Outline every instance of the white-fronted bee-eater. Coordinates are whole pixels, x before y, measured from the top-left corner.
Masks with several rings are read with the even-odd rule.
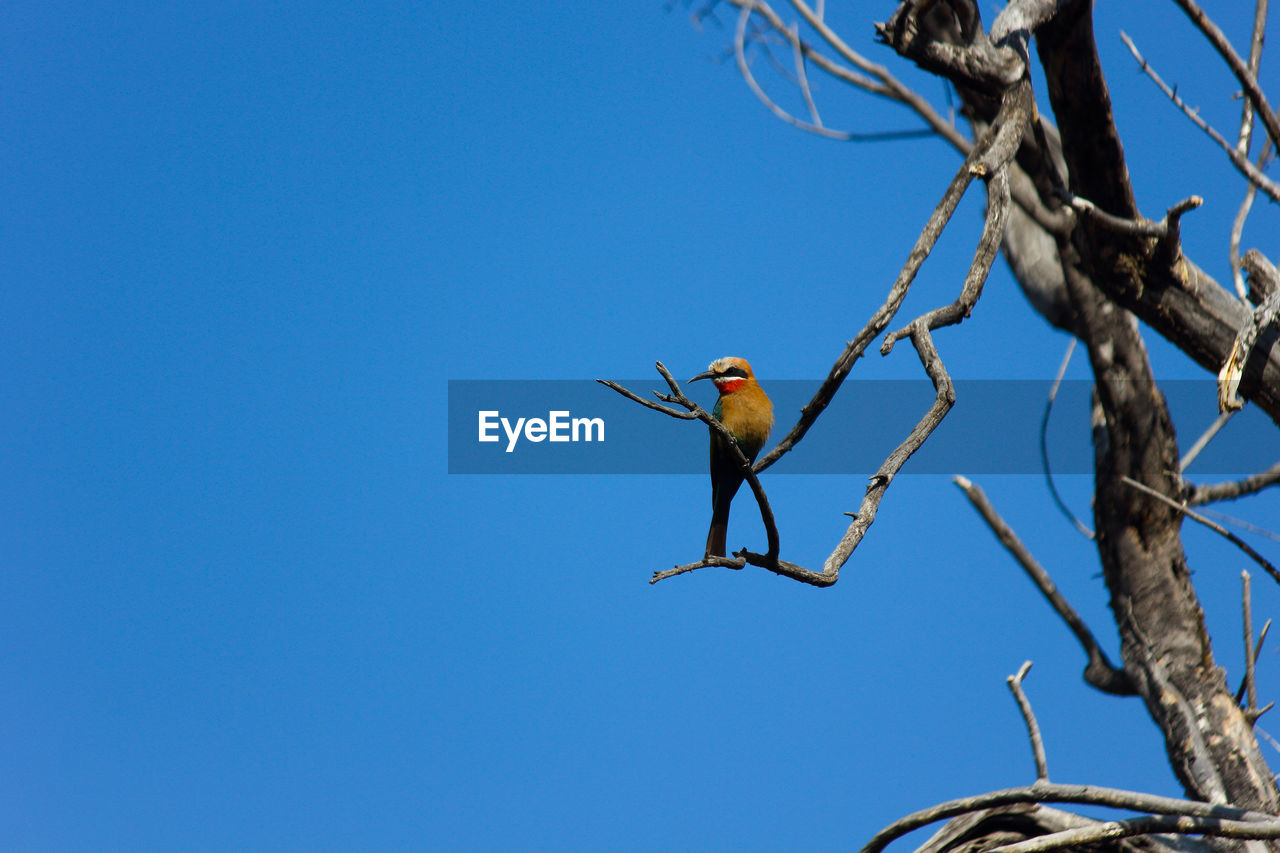
[[[692,378],[690,382],[710,378],[716,386],[719,396],[711,413],[733,436],[749,461],[754,462],[768,437],[774,421],[771,402],[757,382],[748,361],[737,357],[723,357],[711,363],[707,371]],[[706,545],[705,556],[726,556],[726,537],[730,506],[745,477],[731,447],[715,429],[710,430],[710,474],[712,486],[713,514]]]

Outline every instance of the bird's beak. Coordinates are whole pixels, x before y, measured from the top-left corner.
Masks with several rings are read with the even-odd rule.
[[[706,379],[712,378],[716,375],[712,371],[708,370],[689,379],[688,382],[691,382]]]

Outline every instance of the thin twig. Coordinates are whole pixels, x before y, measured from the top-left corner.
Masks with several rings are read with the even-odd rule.
[[[1090,540],[1094,539],[1095,533],[1079,519],[1066,504],[1057,489],[1051,470],[1047,439],[1048,426],[1056,397],[1073,354],[1077,341],[1076,337],[1071,337],[1057,374],[1051,387],[1041,420],[1039,437],[1042,466],[1048,488],[1052,498],[1059,509],[1073,524],[1080,533]]]
[[[1280,534],[1269,529],[1258,526],[1239,518],[1217,511],[1209,509],[1203,509],[1202,514],[1242,530],[1259,535],[1274,541],[1280,542]]]
[[[1229,262],[1237,295],[1243,301],[1247,301],[1247,290],[1244,280],[1242,261],[1239,250],[1244,227],[1257,193],[1257,186],[1249,181],[1240,206],[1233,222],[1229,243]],[[1270,140],[1267,140],[1257,162],[1257,168],[1260,172],[1269,162],[1272,150]]]
[[[808,82],[804,53],[799,36],[797,23],[788,30],[789,39],[793,48],[793,55],[797,81],[810,112],[812,122],[818,127],[822,127],[822,121]]]
[[[1177,95],[1176,91],[1167,85],[1142,56],[1133,42],[1125,33],[1121,32],[1120,36],[1143,70],[1161,90],[1192,122],[1221,146],[1237,169],[1250,181],[1274,200],[1280,201],[1280,187],[1259,171],[1248,158],[1240,155],[1236,149],[1224,139],[1220,133],[1209,125]]]
[[[1280,482],[1280,462],[1278,462],[1264,471],[1241,480],[1207,485],[1192,485],[1186,495],[1187,505],[1196,506],[1224,500],[1229,500],[1256,493]]]
[[[1048,782],[1047,760],[1040,730],[1029,701],[1022,687],[1022,682],[1032,666],[1032,661],[1026,660],[1017,673],[1007,677],[1007,683],[1014,696],[1027,728],[1032,747],[1038,782]]]
[[[1247,570],[1243,570],[1241,574],[1242,582],[1242,601],[1245,656],[1245,679],[1247,702],[1246,710],[1251,714],[1257,710],[1257,698],[1255,672],[1256,650],[1253,639],[1251,589],[1251,577]]]
[[[870,62],[847,45],[825,22],[822,17],[802,0],[791,0],[792,5],[815,31],[841,56],[855,67],[875,78],[885,87],[887,96],[911,108],[935,131],[959,150],[967,154],[970,144],[956,128],[933,109],[929,103],[912,90],[901,83],[883,66]]]
[[[1014,557],[1054,610],[1064,621],[1080,643],[1089,660],[1083,675],[1085,682],[1102,691],[1115,695],[1134,695],[1137,691],[1126,673],[1112,665],[1091,631],[1080,616],[1057,588],[1049,574],[1031,554],[1012,529],[996,511],[981,488],[964,477],[958,476],[952,479],[959,486],[1007,551]]]
[[[924,368],[935,388],[935,400],[910,433],[887,458],[870,480],[858,511],[851,514],[852,520],[844,535],[824,564],[823,575],[836,576],[874,521],[881,501],[889,486],[909,457],[919,449],[946,415],[955,401],[954,386],[933,343],[928,328],[919,322],[912,326],[910,337]]]
[[[1254,23],[1251,40],[1248,64],[1248,73],[1257,81],[1262,56],[1268,7],[1268,0],[1256,0]],[[1241,124],[1238,136],[1237,147],[1241,154],[1248,156],[1252,140],[1252,133],[1255,122],[1254,101],[1246,96],[1243,101]]]
[[[1206,446],[1211,441],[1234,414],[1236,410],[1229,410],[1218,415],[1213,422],[1182,457],[1179,463],[1179,472],[1183,473]]]
[[[1252,104],[1274,144],[1280,147],[1280,118],[1270,107],[1254,73],[1239,56],[1220,29],[1193,0],[1173,0],[1183,10],[1223,58],[1242,86],[1246,97]],[[1255,13],[1255,26],[1258,17]]]
[[[749,88],[766,107],[782,120],[805,131],[840,141],[863,142],[884,141],[942,135],[961,151],[967,151],[969,144],[954,128],[949,126],[921,99],[889,75],[887,71],[866,61],[864,70],[876,69],[875,79],[859,73],[830,59],[799,38],[797,27],[787,25],[764,0],[729,0],[741,10],[734,38],[734,52],[739,70]],[[745,21],[756,12],[777,32],[791,42],[794,51],[835,77],[875,95],[885,97],[910,107],[931,126],[927,129],[874,132],[837,131],[824,127],[817,115],[803,68],[799,67],[797,80],[814,120],[809,123],[793,116],[771,99],[756,80],[745,60]]]
[[[1280,571],[1245,542],[1222,526],[1172,499],[1152,488],[1127,476],[1120,478],[1129,485],[1161,501],[1190,518],[1208,527],[1226,538],[1256,562],[1278,582],[1280,582]]]
[[[805,131],[836,140],[847,141],[854,139],[854,134],[842,131],[828,129],[818,124],[810,123],[791,115],[769,97],[758,83],[751,71],[745,55],[745,40],[746,26],[756,6],[751,2],[740,3],[740,12],[734,38],[734,49],[737,65],[740,73],[750,89],[763,104],[780,119]]]
[[[1244,226],[1256,195],[1256,187],[1249,183],[1232,225],[1229,243],[1229,262],[1237,295],[1243,300],[1247,297],[1240,263],[1239,249]],[[1256,81],[1259,72],[1263,46],[1268,8],[1268,0],[1256,0],[1254,23],[1251,40],[1248,67],[1249,72]],[[1241,156],[1248,157],[1252,139],[1252,133],[1255,122],[1255,113],[1252,99],[1245,97],[1243,101],[1241,122],[1236,149]],[[1271,143],[1269,138],[1264,145],[1258,164],[1259,171],[1265,166]]]
[[[670,408],[640,397],[624,387],[610,380],[598,379],[596,381],[612,389],[631,400],[649,408],[679,419],[689,420],[696,419],[697,415],[693,411],[683,412]]]

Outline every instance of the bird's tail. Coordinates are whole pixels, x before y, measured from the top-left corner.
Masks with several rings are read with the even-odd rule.
[[[718,501],[713,509],[713,517],[710,525],[705,552],[705,556],[727,556],[726,548],[727,528],[732,494],[729,499]]]

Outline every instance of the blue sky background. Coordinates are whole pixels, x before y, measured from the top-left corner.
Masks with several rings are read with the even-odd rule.
[[[654,3],[86,3],[46,1],[0,7],[0,502],[0,848],[19,850],[185,849],[722,850],[850,849],[901,814],[946,798],[1032,781],[1031,753],[1003,678],[1033,658],[1029,681],[1054,779],[1180,793],[1140,702],[1103,697],[1081,683],[1082,653],[945,476],[902,476],[835,588],[816,591],[759,571],[710,571],[648,587],[651,571],[699,557],[709,513],[705,476],[463,476],[447,474],[446,380],[644,378],[659,358],[683,378],[724,353],[748,356],[762,379],[819,379],[885,293],[959,159],[937,139],[857,146],[804,136],[768,115],[723,56],[732,32]],[[1183,221],[1187,253],[1225,283],[1227,231],[1244,187],[1223,156],[1142,77],[1117,36],[1124,28],[1183,96],[1229,136],[1239,120],[1234,81],[1170,3],[1100,7],[1098,33],[1139,203],[1150,217],[1193,192],[1207,203]],[[1032,314],[1000,262],[971,320],[936,337],[955,377],[1051,379],[1067,341]],[[1039,476],[974,476],[1114,654],[1116,646],[1094,552],[1053,509]],[[862,476],[767,476],[787,559],[818,566],[863,495]],[[1233,684],[1240,676],[1239,551],[1197,528],[1185,536],[1220,660]],[[981,198],[970,196],[913,288],[903,321],[954,296],[981,223]],[[893,4],[852,3],[828,11],[852,44],[944,106],[945,90],[870,41]],[[861,131],[917,127],[910,115],[814,76],[827,123]],[[859,361],[854,378],[918,378],[913,351]],[[1278,256],[1276,207],[1259,200],[1244,242]],[[1204,372],[1149,336],[1161,377],[1204,377]],[[1228,2],[1207,5],[1235,43],[1246,45],[1249,15]],[[1280,502],[1269,496],[1228,511],[1274,529]],[[1255,583],[1256,622],[1277,614],[1278,590],[1263,576]],[[1179,416],[1185,442],[1214,417],[1211,400]],[[1070,476],[1060,486],[1078,513],[1088,515],[1089,480]],[[1264,702],[1280,688],[1274,647],[1258,664]],[[740,506],[730,540],[757,544],[758,521]],[[1086,429],[1085,412],[1061,411],[1056,427]],[[781,79],[762,75],[782,102],[798,105]],[[1273,61],[1263,87],[1280,93]],[[1276,543],[1250,538],[1275,560]]]

